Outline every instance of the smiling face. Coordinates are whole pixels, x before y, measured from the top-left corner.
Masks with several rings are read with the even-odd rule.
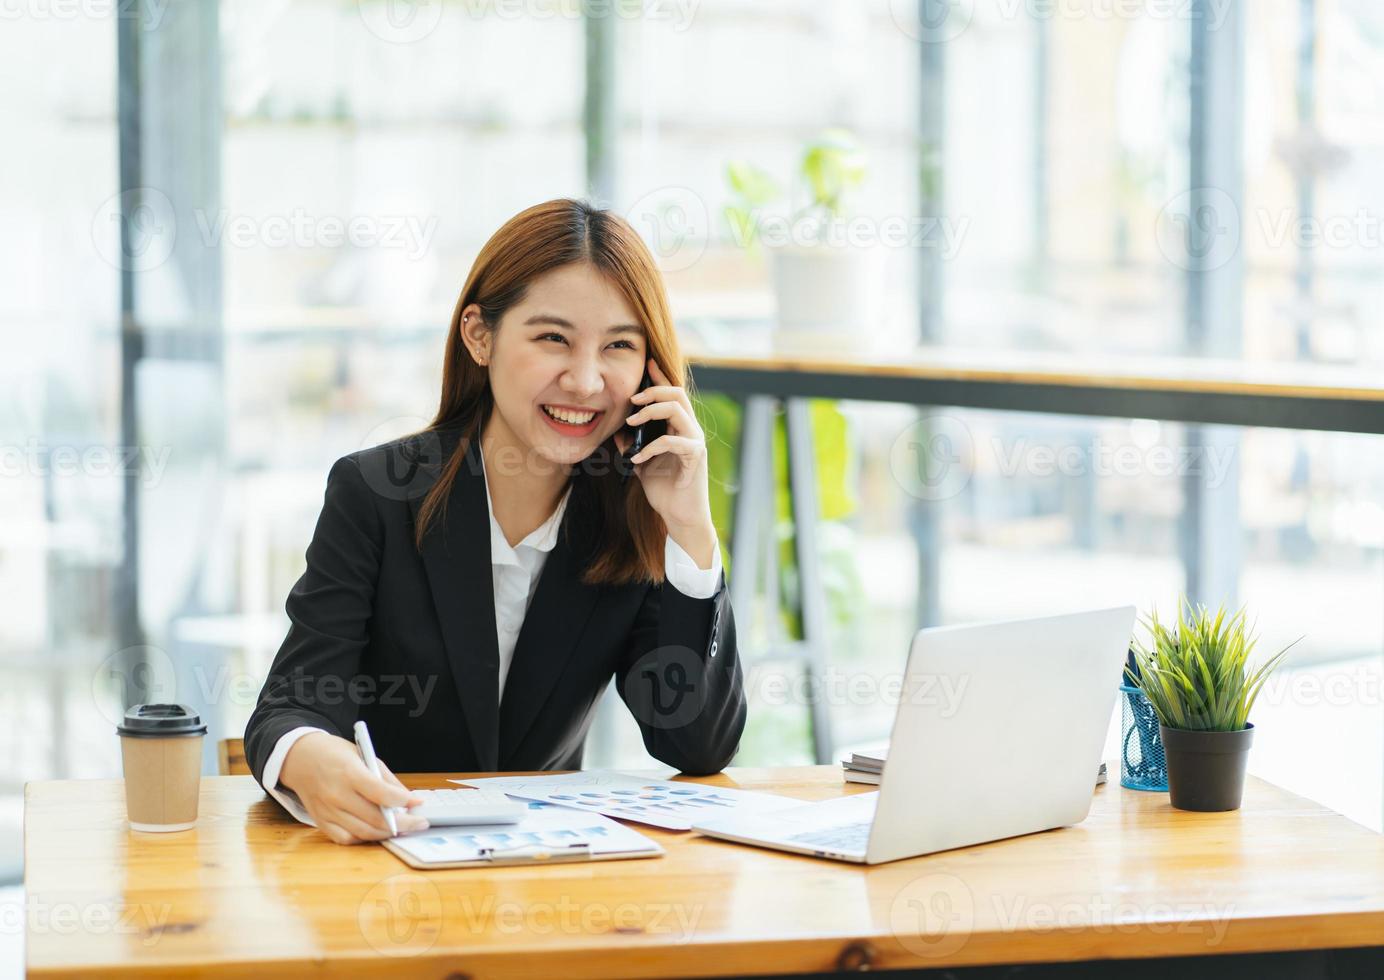
[[[592,265],[583,261],[555,269],[530,282],[525,298],[505,312],[497,329],[485,338],[495,410],[490,421],[498,441],[559,464],[574,464],[586,458],[623,426],[632,409],[630,398],[639,388],[648,354],[644,331],[624,295]]]

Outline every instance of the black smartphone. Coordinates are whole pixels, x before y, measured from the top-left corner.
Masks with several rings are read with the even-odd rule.
[[[626,482],[634,471],[634,464],[630,461],[631,457],[637,454],[645,447],[667,432],[667,420],[655,419],[633,427],[625,426],[627,431],[632,430],[633,438],[630,446],[621,456],[620,472],[622,484]],[[651,386],[652,382],[647,367],[646,368],[638,390],[642,391]],[[645,406],[636,405],[635,410],[641,409]],[[635,414],[632,410],[629,414]]]

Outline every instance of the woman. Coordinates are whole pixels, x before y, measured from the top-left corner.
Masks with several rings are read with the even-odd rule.
[[[446,346],[440,407],[431,426],[418,434],[344,457],[333,465],[303,574],[286,600],[291,626],[245,730],[246,755],[260,784],[301,821],[314,824],[340,844],[388,837],[379,807],[419,804],[390,771],[578,770],[593,709],[613,676],[652,756],[687,773],[718,772],[735,754],[747,715],[733,622],[709,508],[706,446],[683,383],[684,368],[660,275],[645,245],[625,221],[608,212],[565,198],[531,207],[508,221],[481,249],[456,305]],[[373,777],[360,760],[350,734],[357,718],[367,721],[383,777]],[[667,428],[625,463],[636,427],[652,421]],[[400,813],[400,832],[426,827],[421,816]]]

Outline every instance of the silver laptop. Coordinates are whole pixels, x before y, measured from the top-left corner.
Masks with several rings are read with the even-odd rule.
[[[913,640],[878,791],[761,813],[732,816],[693,825],[693,829],[711,837],[850,862],[874,864],[1080,823],[1087,815],[1137,610],[1130,606],[1036,619],[919,630]]]

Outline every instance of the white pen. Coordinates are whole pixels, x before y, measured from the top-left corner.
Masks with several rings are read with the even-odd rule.
[[[357,720],[354,725],[354,734],[357,747],[368,770],[377,778],[383,778],[366,723],[362,720]],[[394,808],[381,804],[380,808],[385,818],[392,835],[397,836],[398,832]]]

